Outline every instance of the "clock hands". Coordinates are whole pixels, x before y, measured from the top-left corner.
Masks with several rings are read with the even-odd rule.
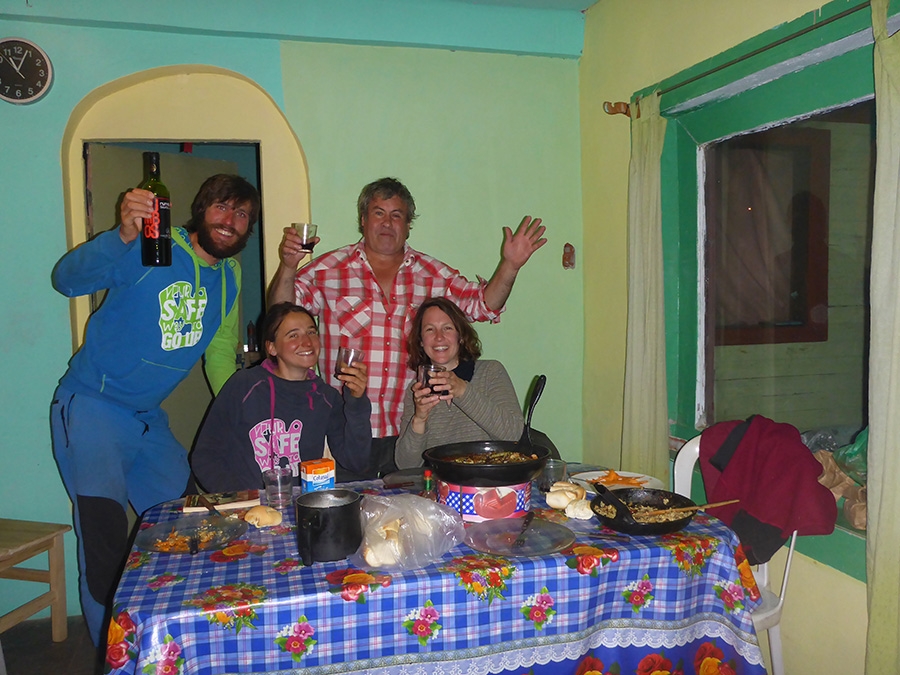
[[[12,56],[7,56],[6,58],[7,60],[16,72],[22,79],[26,79],[25,75],[22,75],[21,68],[25,60],[28,56],[28,51],[26,51],[21,58],[17,64]]]
[[[17,65],[13,63],[15,69],[22,79],[26,79],[25,75],[21,74],[21,68],[24,62],[28,55],[28,50],[22,56]],[[11,64],[13,59],[10,59]]]

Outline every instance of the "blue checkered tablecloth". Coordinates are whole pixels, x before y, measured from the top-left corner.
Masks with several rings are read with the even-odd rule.
[[[576,534],[576,544],[558,553],[534,558],[501,558],[478,553],[462,543],[429,567],[411,572],[353,570],[347,560],[304,567],[299,561],[292,513],[287,510],[281,528],[253,529],[222,551],[189,556],[133,550],[116,592],[107,653],[107,668],[115,674],[186,675],[220,675],[224,673],[288,673],[300,668],[309,675],[337,673],[468,675],[508,672],[514,674],[681,671],[686,675],[720,664],[722,673],[765,674],[750,612],[758,603],[734,533],[719,520],[700,513],[684,531],[662,537],[631,537],[626,541],[607,539],[597,520],[564,522]],[[181,517],[180,502],[158,505],[144,516],[143,527]],[[547,509],[535,491],[532,507],[549,519],[560,515]],[[380,481],[347,485],[359,491],[381,489]]]

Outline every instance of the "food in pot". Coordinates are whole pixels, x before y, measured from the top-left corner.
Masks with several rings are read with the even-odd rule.
[[[536,454],[527,454],[516,451],[492,451],[484,453],[473,453],[447,458],[447,461],[458,464],[511,464],[527,462],[538,459]]]
[[[676,521],[685,518],[685,512],[674,510],[661,511],[661,510],[669,500],[664,500],[664,504],[662,507],[643,505],[626,504],[634,520],[640,523],[659,523]],[[598,513],[605,517],[612,519],[616,518],[616,509],[611,505],[603,503],[597,507]],[[652,515],[646,515],[660,510],[661,512]]]

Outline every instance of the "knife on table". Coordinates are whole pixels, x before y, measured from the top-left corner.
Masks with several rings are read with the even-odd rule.
[[[215,507],[207,497],[203,494],[198,494],[198,501],[201,505],[205,507],[212,513],[219,516],[223,516]]]

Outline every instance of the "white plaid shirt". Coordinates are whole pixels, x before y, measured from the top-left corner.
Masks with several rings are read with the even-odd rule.
[[[339,345],[362,348],[368,369],[368,395],[372,403],[372,431],[375,438],[398,436],[404,395],[415,375],[408,367],[408,353],[406,347],[409,325],[418,307],[429,297],[443,296],[455,302],[471,321],[498,321],[503,310],[493,311],[484,302],[485,281],[470,282],[457,271],[436,259],[404,246],[404,259],[396,275],[390,297],[386,298],[368,262],[362,241],[322,255],[299,270],[295,279],[295,302],[320,317],[320,330],[323,334],[319,365],[321,377],[337,388],[343,385],[333,374]]]

